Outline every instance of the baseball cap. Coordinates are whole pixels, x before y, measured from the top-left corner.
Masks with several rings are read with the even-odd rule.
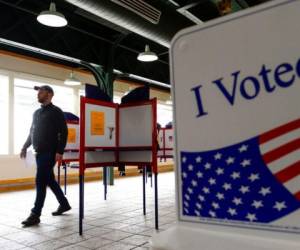
[[[52,88],[48,85],[43,85],[41,86],[34,86],[34,90],[43,90],[48,92],[54,95],[54,92]]]

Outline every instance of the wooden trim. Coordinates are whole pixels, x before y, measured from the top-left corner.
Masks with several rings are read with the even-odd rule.
[[[141,87],[145,85],[144,84],[130,81],[129,80],[117,79],[116,78],[115,83],[118,83],[123,84],[121,83],[132,85],[137,87]]]
[[[2,50],[0,48],[0,54],[9,56],[33,62],[35,62],[43,64],[50,66],[67,69],[68,70],[73,70],[74,72],[78,72],[84,74],[94,77],[92,73],[90,71],[81,69],[74,68],[67,66],[66,65],[48,61],[46,60],[36,58],[25,55],[20,54],[13,52]],[[136,86],[136,87],[140,87],[145,85],[144,84],[132,81],[125,80],[121,79],[118,79],[113,82],[122,84],[123,83]],[[158,86],[157,88],[152,86],[151,89],[167,93],[170,93],[170,91],[162,89],[161,90]]]
[[[29,61],[35,62],[43,64],[60,68],[63,68],[69,70],[73,70],[73,71],[89,75],[89,76],[93,76],[93,74],[87,70],[78,69],[67,66],[62,64],[56,63],[41,59],[20,54],[16,54],[18,53],[2,50],[0,50],[0,54],[9,56],[14,57],[19,59],[23,59]]]
[[[35,188],[35,178],[30,177],[32,178],[25,178],[5,180],[0,180],[0,193],[12,191],[26,190]],[[141,175],[139,174],[136,166],[128,166],[128,168],[126,168],[126,176],[119,177],[119,173],[117,168],[114,168],[114,178],[123,178],[137,176]],[[98,181],[102,180],[102,171],[95,171],[91,172],[85,172],[85,180],[86,182],[91,181]],[[173,163],[160,163],[158,169],[160,174],[161,173],[166,172],[170,172],[174,170],[174,166]],[[78,173],[70,173],[68,174],[67,183],[70,184],[74,184],[78,183]],[[64,177],[63,179],[63,174],[61,174],[61,185],[63,185]]]
[[[127,84],[131,85],[132,86],[141,87],[146,85],[144,84],[132,81],[120,79],[116,79],[114,82],[114,83]],[[153,85],[149,88],[156,91],[167,93],[170,94],[170,91],[163,89],[162,89],[158,87],[154,87]]]

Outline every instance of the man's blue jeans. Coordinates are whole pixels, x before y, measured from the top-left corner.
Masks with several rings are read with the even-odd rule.
[[[31,211],[35,214],[39,216],[41,215],[42,210],[46,196],[46,191],[48,185],[52,191],[55,195],[57,199],[61,206],[68,206],[69,204],[65,196],[64,195],[62,190],[59,185],[55,179],[54,171],[55,161],[55,153],[38,153],[36,156],[37,169],[36,176],[36,197],[35,201],[34,206]]]

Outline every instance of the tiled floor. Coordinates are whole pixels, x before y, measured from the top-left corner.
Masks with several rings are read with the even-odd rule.
[[[130,178],[115,179],[115,185],[108,188],[108,200],[104,202],[103,195],[103,185],[99,182],[90,182],[85,184],[85,206],[84,235],[79,237],[78,230],[78,205],[79,189],[78,185],[69,185],[67,196],[73,208],[69,213],[63,216],[53,217],[50,212],[56,210],[57,203],[55,198],[49,189],[41,220],[41,225],[27,228],[22,228],[20,222],[27,217],[32,206],[35,194],[34,190],[6,193],[0,194],[0,250],[25,249],[23,250],[38,249],[45,250],[52,249],[76,249],[80,250],[89,249],[115,250],[140,249],[149,249],[149,245],[148,241],[154,230],[154,201],[153,190],[148,181],[147,186],[147,215],[143,217],[142,210],[142,177],[130,177]],[[159,201],[159,220],[160,230],[164,230],[175,224],[175,194],[174,173],[163,173],[158,175]]]

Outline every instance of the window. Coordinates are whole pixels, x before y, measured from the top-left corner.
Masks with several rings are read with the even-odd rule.
[[[157,122],[163,127],[165,127],[166,124],[173,121],[173,119],[172,106],[164,104],[159,104],[158,102],[157,107]]]
[[[80,98],[80,96],[85,96],[85,90],[83,89],[79,89],[78,93]]]
[[[53,88],[54,92],[53,103],[57,106],[61,108],[64,112],[69,112],[74,113],[74,106],[75,98],[73,88],[60,86],[53,85],[49,85]]]
[[[116,103],[120,104],[121,102],[121,98],[122,100],[123,93],[119,92],[114,92],[113,97],[113,102]]]
[[[1,119],[0,126],[0,139],[1,137],[0,144],[0,155],[8,154],[9,149],[8,140],[9,142],[8,129],[8,124],[9,120],[8,111],[9,105],[8,107],[9,101],[9,80],[8,76],[0,75],[0,115]]]
[[[32,122],[32,118],[34,111],[40,107],[40,105],[37,100],[37,92],[33,90],[33,87],[36,86],[44,85],[45,83],[24,79],[19,78],[15,78],[14,81],[14,152],[19,153],[26,139],[29,134],[30,128]],[[53,103],[64,111],[74,112],[74,93],[72,88],[53,85],[50,85],[54,91]]]

